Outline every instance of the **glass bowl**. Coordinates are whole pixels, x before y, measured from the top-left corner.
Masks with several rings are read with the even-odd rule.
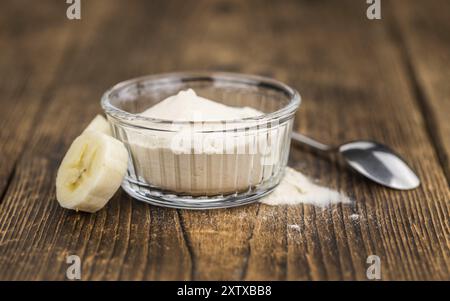
[[[241,74],[214,72],[183,72],[146,76],[122,82],[114,86],[103,95],[101,103],[111,125],[114,136],[125,144],[129,154],[129,162],[127,174],[122,184],[123,189],[132,197],[151,204],[168,207],[190,209],[203,209],[231,207],[250,203],[271,192],[281,180],[287,162],[294,115],[300,104],[300,97],[297,91],[282,83],[268,78]],[[175,121],[145,117],[140,114],[150,107],[170,96],[189,88],[193,89],[198,95],[229,106],[240,107],[250,107],[261,112],[258,116],[233,120],[191,121]]]

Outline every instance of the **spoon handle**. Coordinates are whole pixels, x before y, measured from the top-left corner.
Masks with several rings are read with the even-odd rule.
[[[332,150],[332,147],[329,146],[301,134],[297,132],[292,132],[291,135],[291,139],[300,143],[303,144],[307,145],[317,150],[325,152]]]

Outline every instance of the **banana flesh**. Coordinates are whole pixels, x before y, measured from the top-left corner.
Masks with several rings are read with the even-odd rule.
[[[84,132],[89,131],[96,131],[101,132],[108,135],[112,136],[112,134],[110,126],[108,122],[103,116],[99,115],[97,115],[89,124],[85,129]]]
[[[106,133],[110,133],[110,128],[108,123],[102,116],[98,115],[88,126],[84,132],[74,140],[68,151],[62,161],[57,173],[56,184],[56,196],[59,203],[62,207],[79,211],[91,212],[95,212],[104,207],[120,186],[127,169],[128,159],[128,154],[124,144]]]

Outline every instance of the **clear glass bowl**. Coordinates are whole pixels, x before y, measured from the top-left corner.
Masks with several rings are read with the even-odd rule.
[[[116,85],[103,95],[101,103],[112,127],[114,136],[125,144],[129,153],[129,162],[128,171],[122,186],[127,193],[136,199],[156,205],[176,208],[195,209],[224,208],[250,203],[272,191],[280,181],[288,158],[293,119],[301,101],[297,91],[282,83],[268,78],[239,74],[215,72],[184,72],[147,76],[129,80]],[[230,106],[241,107],[250,107],[262,112],[259,116],[227,121],[207,121],[203,122],[183,121],[175,121],[145,117],[139,114],[164,99],[188,88],[193,88],[198,95]]]

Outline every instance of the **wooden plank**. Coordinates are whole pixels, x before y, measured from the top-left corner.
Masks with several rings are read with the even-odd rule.
[[[0,279],[65,279],[66,255],[78,254],[82,261],[82,279],[133,279],[365,279],[366,259],[369,254],[381,256],[383,279],[449,279],[448,187],[427,133],[424,120],[402,63],[401,54],[387,25],[365,20],[365,3],[357,5],[350,1],[317,3],[285,1],[280,4],[269,1],[236,1],[225,2],[193,1],[128,2],[126,11],[118,2],[99,1],[89,2],[71,40],[68,58],[59,68],[64,71],[48,95],[42,116],[36,121],[32,137],[19,161],[0,209]],[[419,189],[408,192],[394,192],[369,183],[347,170],[339,160],[317,157],[293,146],[289,164],[326,185],[343,190],[357,201],[353,206],[335,206],[323,210],[312,206],[272,207],[257,204],[239,208],[198,212],[158,208],[133,201],[120,190],[105,209],[93,215],[70,212],[59,207],[54,198],[54,179],[58,165],[68,146],[99,109],[98,98],[114,82],[142,74],[185,69],[218,69],[270,75],[287,82],[300,90],[305,100],[297,117],[297,128],[305,133],[331,143],[358,138],[373,138],[390,145],[403,154],[418,172],[423,182]]]
[[[332,143],[361,138],[372,138],[390,145],[403,154],[418,172],[422,180],[422,188],[407,192],[392,191],[369,183],[351,173],[337,159],[330,162],[293,149],[290,163],[327,185],[348,192],[356,201],[355,206],[334,206],[326,210],[305,206],[287,209],[287,220],[283,210],[264,207],[260,209],[250,244],[250,255],[246,279],[291,279],[366,279],[367,255],[375,254],[381,257],[384,279],[449,279],[449,227],[447,222],[449,211],[449,194],[448,187],[424,126],[424,121],[404,69],[396,44],[391,41],[388,25],[366,20],[364,15],[366,6],[347,2],[310,4],[292,1],[282,6],[278,5],[257,9],[249,6],[247,18],[253,15],[252,24],[270,24],[272,30],[266,39],[270,45],[275,74],[286,75],[284,79],[300,90],[305,101],[298,114],[299,130],[319,139]],[[240,53],[250,53],[254,44],[248,43]],[[250,58],[241,54],[243,60]],[[285,266],[285,272],[278,265]]]
[[[135,59],[143,57],[143,49],[139,47],[129,50],[129,45],[136,43],[145,43],[145,49],[152,49],[155,40],[163,39],[157,31],[146,31],[150,38],[137,39],[128,32],[136,32],[144,28],[155,28],[162,18],[163,2],[149,15],[142,2],[129,4],[124,12],[120,4],[107,1],[95,1],[85,6],[83,20],[78,25],[69,58],[62,67],[64,71],[46,103],[46,106],[23,155],[17,165],[15,176],[0,208],[0,279],[65,279],[66,255],[77,254],[82,258],[83,279],[177,279],[189,277],[190,262],[176,211],[147,206],[133,201],[122,192],[118,193],[106,210],[94,215],[72,213],[60,208],[55,200],[54,183],[57,167],[68,146],[92,117],[100,111],[99,100],[101,93],[117,81],[144,72],[155,65],[163,69],[163,64],[158,64],[159,57],[155,56],[147,60]],[[123,60],[125,53],[135,60]],[[129,26],[124,26],[123,20],[130,20]]]
[[[235,210],[245,210],[249,223],[239,223],[229,209],[211,213],[181,212],[193,253],[196,279],[241,279],[237,275],[247,279],[366,279],[366,257],[374,253],[383,259],[383,279],[447,279],[449,263],[447,238],[449,230],[445,221],[448,214],[448,191],[445,180],[424,127],[424,122],[405,73],[395,44],[391,42],[387,26],[365,20],[365,5],[355,5],[351,2],[307,4],[302,2],[286,1],[282,5],[266,2],[262,4],[235,2],[227,2],[226,10],[221,6],[202,6],[192,12],[197,22],[182,27],[179,43],[186,55],[178,58],[180,66],[196,66],[206,69],[220,68],[229,70],[272,75],[299,88],[306,101],[298,114],[299,130],[332,143],[359,138],[373,138],[392,146],[404,155],[418,171],[423,181],[423,186],[416,191],[404,192],[391,191],[372,184],[351,173],[336,159],[330,162],[293,149],[291,164],[318,178],[325,184],[347,192],[357,201],[353,207],[335,206],[324,211],[308,206],[288,209],[252,206]],[[236,239],[229,241],[229,232],[236,233]],[[243,237],[250,238],[248,246],[243,244]],[[229,258],[229,264],[223,265],[224,258]],[[421,160],[422,156],[429,158],[426,163]]]
[[[24,1],[10,1],[2,4],[2,17],[0,21],[0,46],[2,50],[0,58],[0,104],[2,108],[0,112],[0,151],[2,158],[0,162],[0,196],[4,195],[13,176],[15,165],[27,141],[32,134],[33,124],[38,117],[38,113],[44,104],[53,83],[61,70],[58,70],[58,66],[63,59],[71,29],[68,23],[61,22],[65,19],[65,6],[55,4],[49,1],[42,1],[39,5],[40,9],[36,11],[28,9],[28,4]],[[24,23],[17,20],[18,13],[28,22]],[[52,49],[47,48],[49,43],[53,45]],[[38,28],[32,24],[41,24]]]
[[[388,9],[392,12],[392,25],[398,33],[400,45],[404,58],[421,106],[424,112],[424,118],[427,123],[428,131],[436,148],[442,166],[446,174],[448,184],[450,187],[450,123],[447,118],[450,114],[450,90],[448,82],[450,75],[449,67],[450,63],[450,16],[450,2],[441,0],[432,0],[424,4],[418,1],[392,1]]]

